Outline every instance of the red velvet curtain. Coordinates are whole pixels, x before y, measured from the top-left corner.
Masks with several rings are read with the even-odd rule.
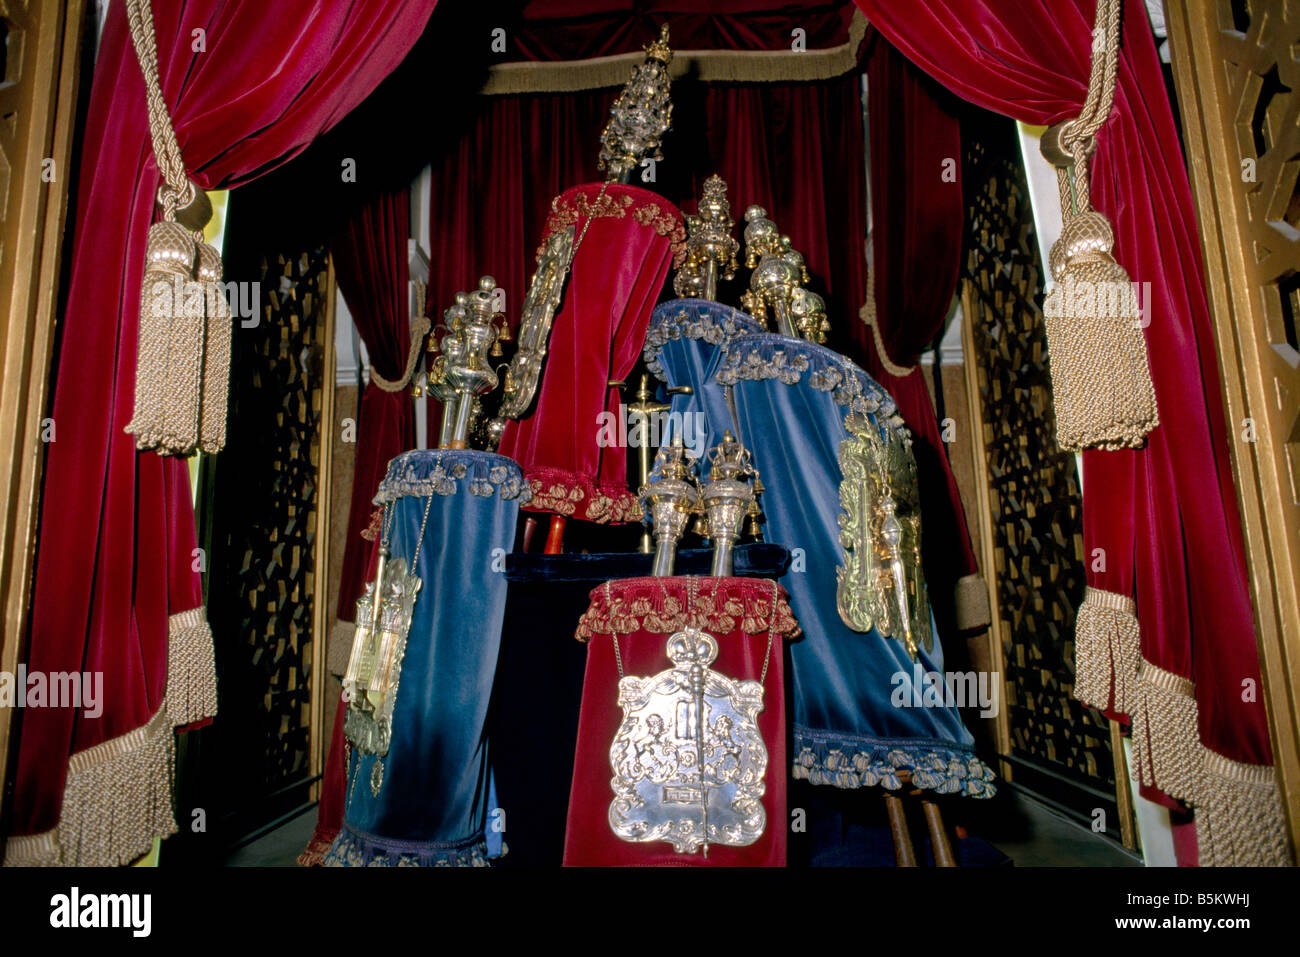
[[[1114,113],[1099,132],[1091,168],[1093,205],[1115,226],[1115,256],[1136,283],[1149,283],[1148,355],[1162,423],[1138,451],[1084,453],[1084,522],[1090,586],[1136,599],[1143,660],[1194,684],[1201,742],[1213,753],[1244,765],[1272,764],[1267,717],[1261,695],[1243,695],[1243,681],[1259,686],[1259,663],[1245,569],[1241,528],[1228,457],[1226,428],[1192,199],[1166,90],[1142,3],[1126,2]],[[931,0],[903,6],[883,0],[856,0],[875,26],[912,61],[959,95],[983,107],[1035,124],[1049,124],[1078,115],[1089,73],[1096,0]],[[1196,741],[1186,743],[1195,758]]]
[[[404,373],[410,346],[409,285],[409,192],[405,189],[379,195],[356,214],[331,244],[338,284],[359,333],[366,346],[373,374],[361,397],[357,427],[352,492],[336,613],[341,621],[354,621],[355,603],[364,590],[369,544],[361,535],[376,508],[371,502],[392,458],[414,446],[414,412],[409,390],[387,391],[374,381],[374,371],[388,381],[397,381]]]
[[[655,183],[632,182],[651,189],[685,210],[693,210],[704,180],[716,171],[728,184],[733,216],[741,221],[746,205],[761,204],[804,255],[816,289],[826,294],[837,347],[862,360],[868,338],[857,317],[865,289],[865,178],[844,172],[863,168],[860,78],[854,73],[829,80],[799,84],[706,85],[674,83],[674,128],[665,141]],[[484,97],[476,122],[446,154],[435,159],[429,313],[437,317],[457,291],[468,289],[483,274],[492,274],[508,293],[508,314],[516,319],[553,198],[571,186],[602,178],[596,167],[600,135],[617,89],[577,93]],[[719,295],[735,303],[742,289],[723,283]]]
[[[82,150],[71,275],[53,392],[57,440],[48,446],[27,666],[34,671],[104,671],[104,713],[95,719],[68,708],[31,709],[23,715],[13,809],[13,834],[33,837],[9,842],[8,859],[21,851],[48,862],[63,803],[69,756],[142,728],[161,707],[168,684],[168,617],[200,606],[193,516],[185,461],[138,452],[124,430],[133,408],[136,330],[146,236],[160,179],[149,140],[143,79],[129,36],[123,3],[110,5],[98,59]],[[398,64],[424,27],[435,2],[289,0],[273,5],[206,0],[153,3],[161,83],[190,175],[205,189],[235,187],[288,160],[352,109]],[[115,863],[148,848],[115,844],[110,836],[123,822],[99,820],[101,808],[92,808],[84,824],[98,833],[110,832],[109,847],[87,852],[65,842],[65,863]],[[122,793],[133,785],[126,780],[111,782]]]
[[[827,295],[833,345],[864,365],[893,393],[914,434],[926,516],[925,560],[942,632],[954,629],[951,598],[956,580],[977,570],[960,500],[921,371],[899,379],[888,375],[869,346],[870,334],[857,317],[866,295],[864,176],[863,136],[859,73],[853,72],[830,80],[798,84],[694,84],[679,80],[674,86],[674,128],[665,141],[657,182],[648,185],[686,210],[692,210],[705,178],[715,171],[727,182],[738,234],[746,205],[761,204],[804,256],[817,290]],[[431,216],[433,241],[429,312],[436,317],[458,290],[470,289],[480,275],[491,274],[506,289],[512,318],[525,293],[552,199],[572,185],[597,179],[598,137],[617,89],[567,94],[484,97],[477,121],[434,165]],[[934,94],[933,84],[886,43],[876,41],[871,66],[877,98],[872,111],[877,194],[874,200],[877,260],[877,309],[898,362],[912,364],[943,322],[955,287],[963,219],[960,182],[943,182],[939,157],[961,158],[957,121]],[[719,294],[735,303],[741,289],[724,283]]]
[[[924,525],[923,543],[925,572],[942,635],[957,629],[952,600],[958,579],[978,572],[960,496],[918,358],[941,332],[955,292],[964,232],[964,206],[960,176],[961,142],[959,122],[946,93],[881,37],[875,38],[868,63],[868,113],[871,154],[872,246],[876,323],[890,366],[912,369],[905,376],[890,373],[873,341],[868,353],[868,369],[894,398],[913,436]]]

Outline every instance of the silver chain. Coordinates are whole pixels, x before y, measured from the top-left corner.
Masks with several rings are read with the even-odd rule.
[[[608,579],[605,584],[605,593],[607,608],[610,614],[610,626],[611,638],[613,643],[618,675],[620,683],[624,676],[624,669],[619,646],[617,633],[614,626],[612,613],[613,609],[611,590],[611,583]]]
[[[772,649],[777,611],[778,595],[778,587],[774,580],[770,580],[772,587],[772,599],[769,617],[769,630],[765,654],[760,681],[760,686],[765,686]]]

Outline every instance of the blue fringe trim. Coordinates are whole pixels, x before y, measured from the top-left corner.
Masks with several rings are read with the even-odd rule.
[[[749,315],[717,301],[689,298],[665,301],[654,309],[647,330],[643,353],[648,369],[662,381],[667,381],[660,356],[663,347],[668,341],[680,339],[703,340],[715,345],[720,345],[737,336],[763,331],[763,326]]]
[[[876,787],[897,790],[904,786],[898,772],[910,770],[912,787],[975,798],[991,798],[996,792],[994,772],[969,750],[951,746],[951,742],[918,740],[904,741],[817,733],[795,726],[792,777],[814,784],[849,789]]]
[[[426,842],[385,839],[344,825],[322,862],[325,867],[490,867],[488,849],[483,833],[457,842]]]
[[[837,404],[847,407],[854,393],[861,393],[867,410],[876,421],[886,423],[904,437],[910,436],[892,397],[866,372],[839,353],[810,341],[769,333],[755,333],[738,337],[728,342],[714,377],[720,385],[734,385],[737,381],[776,379],[788,385],[796,384],[806,375],[813,389],[832,393]]]
[[[408,451],[393,458],[373,500],[375,505],[384,505],[404,496],[426,498],[435,494],[444,496],[456,494],[464,484],[471,495],[487,498],[497,495],[506,500],[518,499],[522,505],[532,499],[530,484],[524,480],[520,466],[508,457],[490,452],[475,450],[440,449]]]

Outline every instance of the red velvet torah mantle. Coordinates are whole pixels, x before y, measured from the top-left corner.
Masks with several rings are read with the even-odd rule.
[[[612,414],[616,425],[622,413],[620,393],[607,383],[626,379],[639,356],[649,319],[672,265],[679,265],[684,252],[685,230],[681,212],[672,203],[644,189],[627,185],[590,183],[571,188],[554,199],[543,238],[571,226],[575,229],[573,262],[561,305],[554,320],[535,411],[529,418],[508,424],[498,451],[520,463],[532,489],[532,502],[523,508],[601,523],[639,522],[642,512],[626,480],[626,447],[601,443],[602,412]]]

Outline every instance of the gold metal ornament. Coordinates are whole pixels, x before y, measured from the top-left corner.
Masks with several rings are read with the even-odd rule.
[[[861,410],[851,410],[844,423],[850,434],[840,444],[839,459],[843,476],[840,486],[839,540],[844,550],[844,565],[837,567],[837,609],[846,626],[863,633],[875,628],[884,636],[902,640],[915,661],[921,646],[929,653],[934,647],[920,552],[920,514],[914,458],[904,439],[890,430],[885,438]]]
[[[699,490],[694,476],[695,461],[692,455],[686,451],[679,436],[674,436],[673,444],[661,448],[657,454],[654,468],[638,493],[640,504],[649,512],[656,548],[651,574],[658,577],[672,576],[674,570],[677,541],[684,532],[691,517],[698,510]]]
[[[806,288],[810,280],[803,256],[792,245],[789,237],[780,235],[774,222],[767,217],[766,210],[759,206],[750,206],[744,215],[747,223],[744,234],[747,267],[753,270],[750,279],[750,290],[741,296],[742,307],[768,328],[767,310],[771,309],[775,317],[776,331],[783,335],[823,343],[829,331],[824,299]]]
[[[715,174],[705,181],[697,213],[686,217],[686,225],[688,234],[686,259],[674,278],[674,289],[678,296],[716,300],[718,278],[728,281],[734,279],[740,244],[731,234],[733,227],[725,182]]]
[[[710,466],[709,478],[700,489],[700,511],[706,518],[707,536],[714,549],[710,574],[714,576],[730,576],[733,572],[733,550],[742,533],[744,522],[756,503],[755,481],[758,474],[752,463],[752,455],[733,435],[730,430],[725,430],[721,443],[708,452],[707,462]]]
[[[642,373],[634,401],[628,405],[629,421],[635,427],[638,423],[645,431],[645,435],[649,436],[654,416],[669,410],[670,404],[657,402],[649,373]],[[638,489],[643,488],[648,483],[651,472],[650,441],[643,441],[638,444]],[[642,553],[649,554],[654,551],[651,530],[647,528],[643,531],[640,549]],[[674,389],[670,387],[669,392],[677,391],[691,393],[690,387],[678,387]]]

